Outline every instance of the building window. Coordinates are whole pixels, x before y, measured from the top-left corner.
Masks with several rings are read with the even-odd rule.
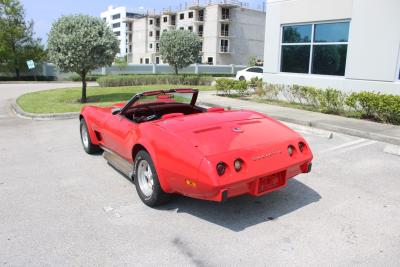
[[[153,20],[151,18],[149,21],[149,25],[153,25]]]
[[[223,8],[221,9],[222,15],[222,19],[225,20],[229,19],[230,17],[230,12],[229,8]]]
[[[220,44],[220,52],[226,53],[229,52],[229,41],[226,39],[221,39]]]
[[[160,47],[159,43],[156,43],[156,52],[159,52],[160,48]]]
[[[155,57],[156,64],[160,64],[160,58],[159,57]]]
[[[119,28],[120,27],[120,23],[114,23],[113,25],[112,23],[112,28]]]
[[[163,32],[167,32],[167,29],[164,29]]]
[[[282,31],[281,62],[281,72],[285,72],[328,75],[344,76],[346,64],[346,59],[348,42],[349,22],[335,22],[311,24],[299,25],[293,25],[283,26]]]
[[[202,37],[203,35],[203,25],[199,25],[198,28],[198,36]]]
[[[176,15],[172,15],[171,18],[171,25],[176,25]]]
[[[129,45],[129,52],[132,53],[132,45]]]
[[[152,49],[153,48],[153,44],[151,42],[149,45],[149,49]]]
[[[204,10],[202,9],[198,11],[198,21],[204,21]]]
[[[121,15],[120,14],[116,14],[112,16],[112,20],[115,20],[120,19]]]
[[[166,23],[168,22],[168,17],[166,16],[163,17],[163,22]]]
[[[140,64],[143,64],[143,58],[140,58]]]
[[[113,33],[117,36],[120,36],[120,31],[117,31]]]
[[[181,13],[180,16],[180,20],[183,20],[184,18],[184,13]]]
[[[193,12],[189,12],[188,15],[189,18],[193,18]]]
[[[160,18],[156,18],[156,24],[155,22],[157,28],[158,27],[160,26]]]
[[[225,37],[229,36],[229,24],[221,24],[221,36],[227,36]]]
[[[152,37],[153,35],[153,31],[149,31],[149,37]]]
[[[207,64],[212,65],[213,65],[213,57],[208,57],[207,60]]]
[[[156,31],[156,40],[159,40],[160,38],[160,31]]]
[[[183,30],[184,30],[184,27],[181,27],[178,29]]]
[[[193,32],[193,27],[191,26],[189,26],[188,29],[190,32]]]
[[[149,58],[145,58],[145,64],[149,64],[150,63]]]
[[[200,51],[203,51],[203,42],[200,42]]]

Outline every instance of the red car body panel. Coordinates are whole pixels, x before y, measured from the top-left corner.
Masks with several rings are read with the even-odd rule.
[[[227,111],[221,108],[211,108],[201,113],[185,115],[179,113],[167,114],[156,120],[141,123],[137,123],[120,114],[112,115],[112,109],[116,107],[123,107],[125,103],[119,103],[107,108],[87,106],[82,109],[81,115],[86,121],[93,144],[99,145],[112,151],[133,165],[136,153],[139,147],[147,150],[153,160],[162,189],[169,193],[177,193],[196,198],[217,201],[244,194],[259,196],[278,189],[286,185],[287,180],[301,173],[306,173],[310,171],[313,155],[306,141],[300,135],[281,123],[263,114],[247,110],[239,110]],[[226,163],[226,171],[222,176],[218,175],[216,167],[219,162]],[[241,159],[242,167],[240,171],[235,171],[234,164],[235,159]],[[288,146],[292,146],[294,150],[291,156],[288,152]],[[300,152],[299,143],[304,145]]]

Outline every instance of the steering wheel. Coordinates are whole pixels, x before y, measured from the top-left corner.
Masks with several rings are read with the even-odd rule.
[[[138,108],[133,114],[133,120],[139,123],[142,122],[149,121],[154,119],[158,117],[158,116],[154,110],[148,106],[143,106],[145,107]],[[145,111],[145,110],[149,110],[150,111],[150,115],[142,116],[137,117],[136,114]]]

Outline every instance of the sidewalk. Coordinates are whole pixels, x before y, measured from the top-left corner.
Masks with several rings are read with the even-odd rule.
[[[211,106],[218,106],[226,108],[239,109],[248,109],[257,111],[279,120],[317,128],[346,134],[393,144],[396,145],[400,145],[400,126],[389,125],[362,120],[347,118],[339,116],[320,113],[266,104],[249,101],[217,96],[215,91],[203,91],[199,93],[198,103]]]

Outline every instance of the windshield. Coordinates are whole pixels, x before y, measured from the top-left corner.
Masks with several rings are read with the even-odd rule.
[[[145,92],[141,94],[134,97],[127,106],[128,109],[142,105],[152,104],[177,103],[181,103],[194,105],[197,97],[197,90],[189,89],[170,89],[172,90],[167,90],[153,91]]]

